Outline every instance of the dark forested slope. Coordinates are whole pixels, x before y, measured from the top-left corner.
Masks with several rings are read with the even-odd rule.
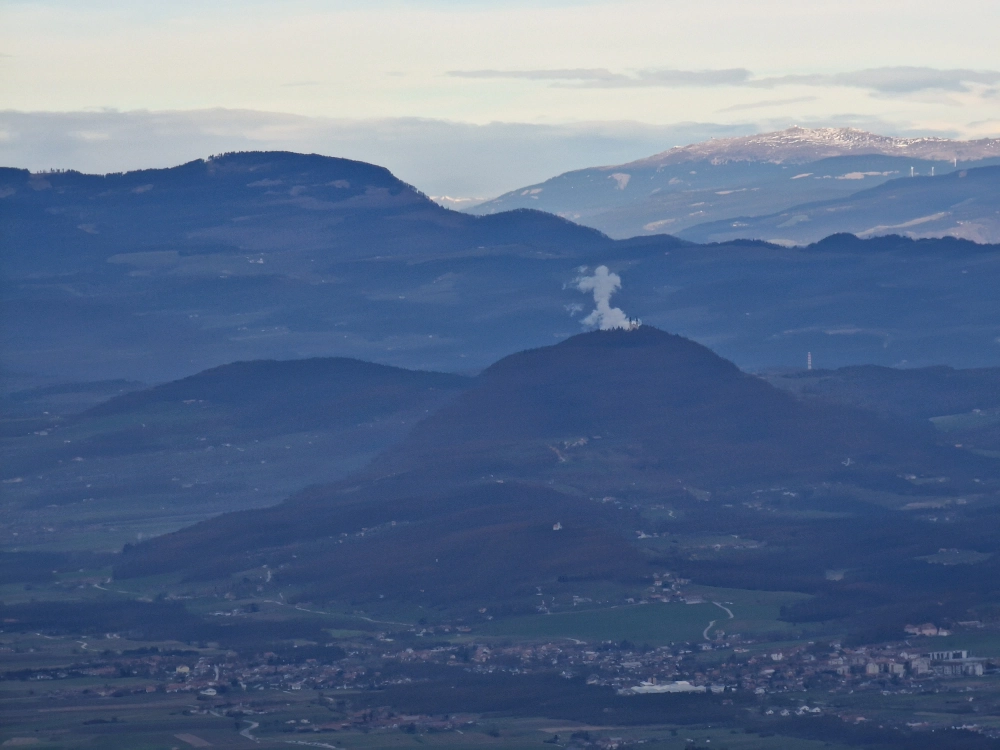
[[[578,332],[591,302],[574,284],[585,269],[604,264],[623,278],[623,289],[614,301],[630,315],[706,344],[744,368],[803,364],[808,350],[823,368],[850,364],[994,366],[999,325],[995,291],[1000,283],[1000,253],[996,247],[951,239],[914,241],[890,236],[865,241],[843,235],[800,249],[743,241],[701,246],[664,235],[617,241],[553,215],[527,209],[476,217],[443,209],[380,167],[342,159],[279,152],[230,154],[167,169],[105,175],[0,170],[0,229],[6,241],[0,263],[1,369],[8,391],[92,380],[168,381],[233,361],[343,356],[413,368],[463,372],[479,369],[510,353],[551,343]]]
[[[339,484],[312,488],[273,508],[226,515],[130,548],[116,575],[131,576],[174,571],[202,580],[268,565],[281,581],[301,588],[308,599],[369,601],[377,596],[460,608],[474,601],[511,606],[553,581],[639,581],[651,558],[634,545],[635,529],[650,525],[739,534],[754,524],[760,537],[788,534],[787,524],[813,523],[809,512],[822,511],[816,519],[861,513],[878,519],[890,510],[867,502],[921,502],[925,491],[901,478],[908,472],[947,471],[946,492],[976,486],[971,477],[989,476],[989,461],[937,444],[930,424],[921,430],[848,407],[801,402],[690,341],[643,325],[639,329],[594,332],[506,358],[480,375],[475,386],[421,422],[406,440],[374,460],[366,470]],[[784,502],[781,489],[803,506],[792,515],[760,516],[746,501],[767,505],[771,492]],[[786,580],[776,567],[762,567],[762,581]],[[674,508],[669,522],[653,508]],[[816,533],[828,544],[829,521]],[[799,585],[814,586],[812,567]]]

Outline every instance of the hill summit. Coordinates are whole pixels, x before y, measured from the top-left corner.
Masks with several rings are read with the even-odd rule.
[[[741,483],[795,475],[827,476],[841,473],[845,458],[866,471],[915,457],[930,445],[930,430],[907,432],[862,412],[804,404],[691,340],[645,325],[632,330],[617,329],[579,334],[553,346],[521,352],[502,359],[481,374],[478,385],[417,425],[410,439],[391,451],[380,468],[421,467],[421,473],[438,464],[444,471],[493,471],[523,477],[526,472],[547,478],[581,473],[606,478],[596,481],[608,492],[620,478],[605,472],[609,464],[620,465],[621,471],[638,471],[654,484],[669,479],[708,484]]]
[[[943,466],[950,458],[936,449],[928,433],[846,408],[803,403],[691,341],[647,326],[579,334],[555,345],[522,352],[499,361],[479,376],[477,384],[419,423],[406,441],[375,459],[366,470],[338,484],[311,488],[276,507],[225,515],[136,546],[126,554],[116,574],[126,576],[182,570],[208,577],[269,565],[319,599],[370,598],[376,592],[412,600],[442,603],[487,596],[492,600],[533,595],[534,587],[557,576],[608,580],[637,576],[643,567],[621,525],[638,523],[629,514],[668,503],[679,509],[701,504],[717,491],[746,494],[777,481],[795,486],[833,481],[853,484],[899,483],[898,472],[914,466]]]

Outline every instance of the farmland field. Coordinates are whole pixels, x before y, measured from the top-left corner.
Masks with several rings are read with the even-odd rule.
[[[535,615],[507,619],[487,626],[478,632],[484,635],[536,638],[570,638],[591,641],[627,641],[654,646],[686,641],[698,642],[704,639],[709,623],[715,621],[708,634],[720,629],[728,633],[792,633],[792,626],[778,619],[782,604],[803,599],[805,595],[786,592],[768,592],[706,587],[693,587],[687,591],[693,596],[698,595],[705,601],[691,604],[653,602],[600,609]]]

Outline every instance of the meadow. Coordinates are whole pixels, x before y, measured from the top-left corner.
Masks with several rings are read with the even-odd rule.
[[[689,600],[703,599],[697,603],[667,603],[629,604],[605,608],[508,618],[477,629],[477,634],[526,638],[567,638],[588,641],[622,641],[657,646],[714,639],[716,632],[753,634],[776,633],[792,636],[796,631],[790,624],[779,620],[781,605],[803,600],[809,596],[787,592],[768,592],[708,587],[693,587],[686,590]]]

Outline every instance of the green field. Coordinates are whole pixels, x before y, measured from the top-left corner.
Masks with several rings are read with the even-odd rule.
[[[627,605],[602,609],[543,614],[511,618],[496,622],[477,630],[477,635],[488,635],[531,638],[568,638],[589,641],[628,641],[654,646],[686,641],[702,641],[707,627],[711,637],[718,629],[726,633],[759,634],[763,633],[792,634],[792,626],[778,619],[782,605],[808,597],[790,592],[771,592],[705,587],[692,587],[685,592],[706,600],[699,604],[658,603]]]
[[[965,413],[935,417],[930,420],[939,431],[950,432],[988,427],[1000,423],[1000,409],[986,409]]]
[[[536,638],[570,638],[588,641],[618,641],[625,640],[652,645],[663,645],[675,642],[701,640],[703,631],[711,620],[726,617],[724,613],[712,604],[655,604],[629,605],[605,609],[511,618],[491,624],[481,631],[483,635],[491,635]]]
[[[933,637],[915,638],[910,641],[914,646],[923,651],[932,651],[954,649],[968,649],[974,656],[1000,658],[1000,633],[990,629],[983,630],[968,630],[946,637]]]
[[[406,718],[401,715],[399,725],[343,730],[320,728],[333,717],[321,692],[255,691],[251,697],[254,713],[248,717],[225,716],[227,705],[218,700],[206,701],[188,694],[60,698],[36,684],[16,682],[0,684],[0,746],[49,750],[180,750],[192,747],[249,748],[268,750],[292,746],[354,749],[434,747],[452,750],[479,750],[485,748],[551,748],[556,734],[562,746],[573,735],[591,742],[616,738],[629,742],[654,743],[663,750],[687,748],[727,748],[731,750],[820,750],[842,750],[846,745],[784,736],[765,736],[716,726],[694,725],[597,726],[557,719],[480,715],[465,715],[458,718],[461,729],[441,731],[406,730]],[[347,700],[361,696],[347,692],[336,695]],[[66,682],[81,688],[80,681],[72,680]]]

